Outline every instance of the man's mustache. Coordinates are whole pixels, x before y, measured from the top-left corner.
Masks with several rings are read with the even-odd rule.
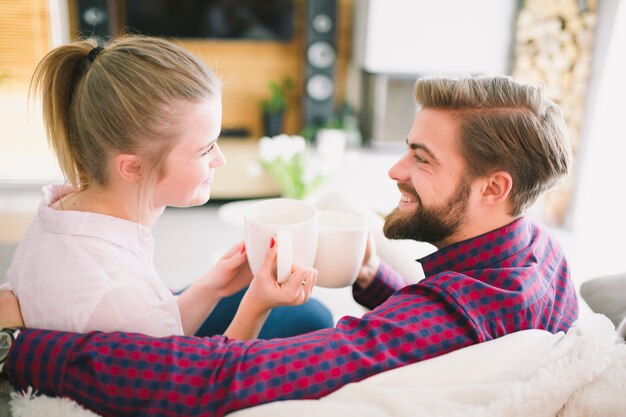
[[[419,200],[419,196],[417,192],[414,188],[407,184],[403,183],[397,183],[397,186],[400,191],[411,195],[415,197]]]

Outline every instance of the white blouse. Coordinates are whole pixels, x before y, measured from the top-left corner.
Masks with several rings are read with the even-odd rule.
[[[110,216],[95,213],[52,209],[50,205],[73,190],[69,185],[50,185],[43,188],[43,196],[38,213],[18,247],[8,271],[8,282],[4,287],[13,290],[19,300],[24,321],[28,327],[79,332],[100,331],[121,331],[142,333],[156,337],[183,334],[180,313],[174,296],[160,279],[153,265],[154,242],[150,230],[141,224]]]

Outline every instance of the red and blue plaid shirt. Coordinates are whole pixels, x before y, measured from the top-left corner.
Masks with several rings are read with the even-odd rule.
[[[15,387],[21,389],[32,386],[43,394],[70,397],[103,416],[221,416],[229,412],[276,400],[319,398],[347,384],[387,370],[437,356],[524,329],[543,329],[553,332],[566,331],[577,317],[578,307],[564,254],[548,233],[522,217],[509,225],[481,236],[451,245],[421,259],[426,278],[417,284],[409,285],[383,264],[374,282],[364,291],[355,291],[356,300],[373,309],[361,318],[343,317],[334,328],[285,339],[239,341],[220,336],[205,338],[176,336],[161,339],[126,333],[102,333],[78,334],[40,330],[26,330],[20,335],[10,353],[8,373]]]

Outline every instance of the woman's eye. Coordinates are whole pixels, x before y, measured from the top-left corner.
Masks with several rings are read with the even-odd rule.
[[[215,147],[215,143],[211,145],[206,151],[201,154],[201,156],[205,156],[209,154],[214,148]]]

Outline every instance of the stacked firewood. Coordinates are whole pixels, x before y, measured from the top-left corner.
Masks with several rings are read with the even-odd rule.
[[[592,53],[596,22],[596,0],[524,0],[517,20],[515,54],[515,64],[513,73],[516,78],[531,82],[544,84],[548,96],[562,108],[569,131],[575,162],[580,148],[580,136],[585,113],[585,101],[592,60]],[[563,224],[567,214],[576,177],[575,167],[564,183],[543,198],[543,213],[548,221],[558,224]]]

